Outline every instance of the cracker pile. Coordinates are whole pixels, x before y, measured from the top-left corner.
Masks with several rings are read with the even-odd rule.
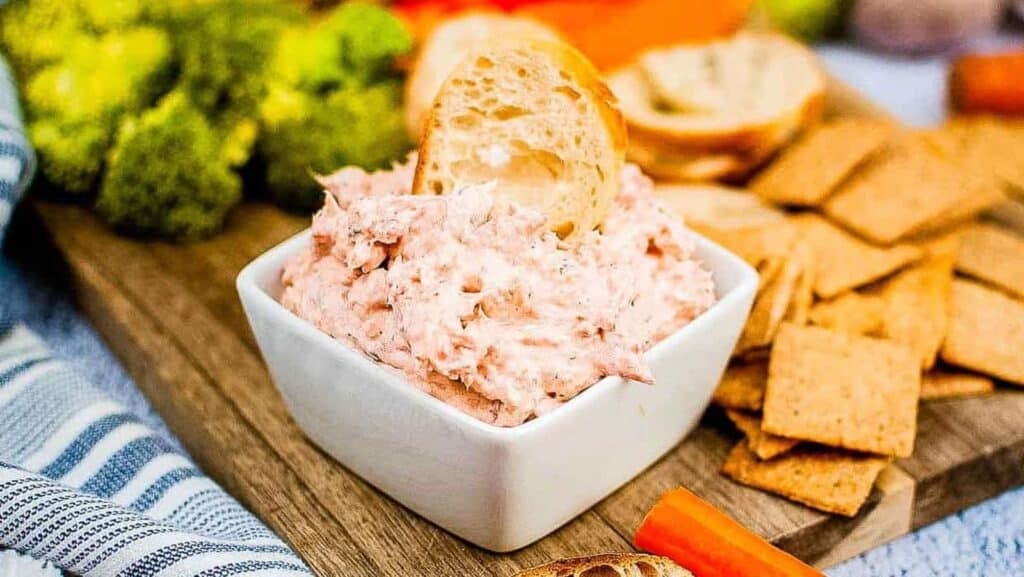
[[[751,217],[746,224],[734,198],[727,219],[716,220],[707,194],[702,195],[699,215],[680,210],[690,225],[741,256],[760,271],[761,283],[750,317],[713,399],[744,437],[725,461],[723,473],[737,481],[831,513],[854,517],[867,499],[879,474],[893,460],[913,453],[919,401],[993,393],[996,383],[1024,386],[1024,235],[978,217],[982,212],[1015,196],[1024,199],[1024,170],[990,158],[992,143],[1024,150],[1024,131],[1003,130],[994,121],[959,121],[930,133],[907,133],[892,125],[871,120],[845,119],[825,123],[806,134],[750,182],[750,189],[763,203],[749,203]],[[764,218],[771,206],[784,211],[784,218]]]

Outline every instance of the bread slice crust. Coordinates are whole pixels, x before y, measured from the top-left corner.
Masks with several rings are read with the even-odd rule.
[[[612,74],[607,81],[619,99],[632,136],[651,141],[659,141],[676,150],[735,153],[755,150],[774,149],[792,137],[799,129],[820,119],[824,110],[825,77],[813,53],[805,47],[783,35],[763,32],[741,32],[731,38],[702,47],[682,46],[647,53],[638,63]],[[721,74],[741,77],[731,82],[743,84],[743,74],[767,83],[741,90],[728,86],[719,87],[724,95],[739,93],[742,103],[724,103],[722,108],[685,108],[685,84],[666,81],[665,77],[673,73],[673,63],[680,61],[688,65],[703,55],[726,54],[741,52],[741,57],[751,59],[745,66],[735,62],[722,64]],[[761,78],[757,58],[772,58],[776,63]],[[778,102],[758,102],[764,87],[770,87]]]
[[[593,575],[609,576],[616,574],[622,577],[693,577],[692,573],[677,565],[668,558],[643,554],[606,554],[587,557],[565,559],[516,573],[513,577],[589,577]]]
[[[415,142],[420,140],[432,104],[443,82],[461,61],[464,56],[492,38],[516,36],[534,36],[555,41],[559,39],[558,33],[544,24],[528,18],[507,15],[495,12],[470,11],[447,20],[436,27],[426,39],[419,51],[413,67],[405,84],[405,120],[408,133]]]
[[[588,60],[567,44],[534,37],[521,37],[494,41],[467,56],[445,82],[433,104],[419,152],[413,187],[413,194],[448,194],[466,186],[495,182],[495,194],[546,213],[550,229],[564,237],[594,229],[603,221],[616,194],[627,141],[625,124],[614,97]]]

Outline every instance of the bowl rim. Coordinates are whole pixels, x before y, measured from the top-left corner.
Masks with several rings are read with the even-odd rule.
[[[544,430],[572,418],[574,413],[585,409],[601,395],[609,394],[612,388],[625,380],[617,376],[604,377],[570,399],[556,411],[512,427],[504,427],[483,422],[436,398],[409,382],[399,370],[374,361],[319,329],[284,307],[261,280],[272,274],[280,276],[285,263],[307,245],[311,236],[311,228],[306,228],[259,255],[242,269],[236,279],[236,287],[245,307],[263,307],[272,321],[309,339],[346,363],[353,364],[377,378],[382,384],[409,401],[458,424],[464,431],[484,440],[503,444],[539,434]],[[680,342],[714,323],[730,309],[741,306],[745,291],[755,293],[759,279],[757,271],[740,257],[691,229],[697,244],[697,252],[712,256],[701,258],[706,264],[713,259],[717,264],[711,272],[720,267],[732,270],[739,280],[726,292],[720,295],[712,306],[690,322],[657,343],[645,352],[645,359],[652,362],[673,351]],[[716,284],[716,293],[721,285]]]

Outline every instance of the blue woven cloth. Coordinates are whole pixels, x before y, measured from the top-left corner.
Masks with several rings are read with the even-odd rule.
[[[0,298],[0,547],[12,549],[86,577],[203,577],[312,575],[306,566],[267,528],[199,470],[177,446],[59,360],[37,335],[17,320],[11,301]],[[13,209],[31,178],[35,162],[23,132],[14,88],[8,68],[0,60],[0,240],[5,233]],[[26,577],[29,569],[19,561],[18,577]],[[0,572],[13,564],[0,557]]]
[[[17,94],[10,71],[5,62],[0,58],[0,243],[2,243],[14,207],[24,192],[34,172],[35,164],[35,157],[24,133]]]

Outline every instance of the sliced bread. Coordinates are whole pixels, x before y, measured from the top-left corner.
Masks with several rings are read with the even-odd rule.
[[[692,573],[674,563],[669,558],[640,554],[607,554],[587,557],[568,559],[558,561],[516,573],[513,577],[681,577],[693,577]]]
[[[576,50],[561,42],[525,37],[490,44],[469,55],[445,81],[433,106],[420,147],[413,187],[414,194],[447,194],[467,186],[495,182],[494,194],[543,212],[548,218],[549,228],[563,238],[596,228],[603,220],[618,190],[626,143],[625,127],[612,95],[589,62]]]
[[[477,49],[492,38],[506,38],[516,36],[533,36],[555,40],[559,39],[557,33],[542,23],[526,18],[509,16],[501,14],[480,12],[461,15],[447,20],[432,31],[423,44],[405,86],[405,117],[408,133],[416,142],[420,139],[429,110],[443,82],[468,53]]]
[[[805,126],[821,118],[826,80],[814,55],[810,50],[785,36],[771,33],[742,32],[722,41],[699,45],[683,45],[649,52],[641,57],[637,64],[613,74],[608,84],[618,97],[632,134],[664,140],[676,146],[686,145],[699,152],[734,152],[774,150]]]
[[[665,143],[634,136],[629,139],[627,151],[627,159],[641,166],[645,173],[662,180],[681,182],[718,181],[732,182],[741,180],[760,164],[762,159],[761,155],[746,153],[714,152],[697,152],[677,149]]]

